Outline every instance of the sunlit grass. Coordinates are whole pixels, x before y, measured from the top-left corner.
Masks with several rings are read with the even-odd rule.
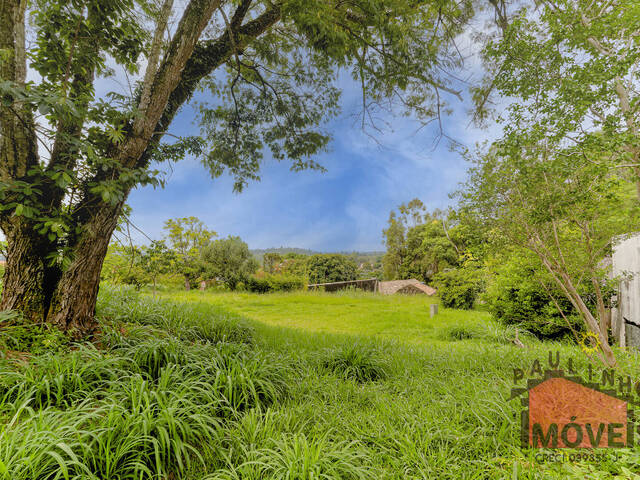
[[[310,292],[282,293],[259,295],[244,293],[213,293],[197,291],[166,293],[163,298],[194,304],[205,304],[226,309],[267,325],[297,329],[307,332],[371,336],[381,339],[393,339],[411,343],[424,344],[439,339],[438,332],[441,328],[453,325],[473,326],[482,329],[493,323],[489,314],[482,311],[463,311],[440,308],[439,313],[432,319],[429,314],[429,305],[439,302],[437,298],[417,295],[384,296],[372,293],[354,292],[337,294]]]
[[[293,479],[397,479],[632,478],[624,469],[640,464],[640,450],[622,450],[623,460],[572,464],[537,464],[534,451],[519,449],[520,401],[509,401],[513,367],[528,368],[535,358],[545,362],[549,350],[560,350],[564,363],[569,357],[584,371],[587,364],[580,349],[567,344],[541,343],[521,332],[524,350],[513,345],[514,329],[506,329],[492,321],[485,312],[443,310],[434,318],[428,317],[429,298],[346,293],[337,295],[314,293],[256,295],[200,292],[173,292],[156,301],[127,289],[102,288],[98,313],[102,322],[102,337],[98,346],[74,346],[70,351],[0,359],[0,479],[33,480],[61,479],[120,480]],[[639,374],[637,354],[619,353],[625,372]]]

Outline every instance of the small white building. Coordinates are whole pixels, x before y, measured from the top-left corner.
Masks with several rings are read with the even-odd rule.
[[[616,304],[612,310],[611,324],[613,333],[621,346],[640,347],[640,232],[620,237],[614,242],[612,258],[612,278],[619,278],[619,287]]]

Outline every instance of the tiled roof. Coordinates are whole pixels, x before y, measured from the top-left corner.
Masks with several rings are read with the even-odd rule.
[[[419,291],[430,296],[435,295],[437,291],[432,287],[426,285],[415,279],[405,280],[385,281],[379,283],[379,293],[387,295],[398,293],[400,290],[404,290],[399,293],[411,293],[408,291],[413,290],[415,294]]]

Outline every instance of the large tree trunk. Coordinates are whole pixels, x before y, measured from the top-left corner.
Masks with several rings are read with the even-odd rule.
[[[0,302],[0,310],[20,310],[27,318],[36,319],[42,321],[45,311],[45,293],[44,289],[45,267],[38,243],[34,238],[34,232],[29,230],[23,225],[19,225],[7,233],[8,246],[7,251],[7,261],[4,272],[2,294]]]
[[[97,330],[98,326],[95,316],[96,305],[102,267],[111,237],[116,226],[123,202],[116,205],[104,205],[95,209],[93,214],[86,224],[73,250],[71,264],[64,270],[54,291],[48,309],[47,322],[52,324],[70,333],[77,338],[90,338]]]
[[[120,169],[146,168],[149,164],[152,150],[160,141],[180,106],[191,97],[201,79],[220,66],[239,48],[262,33],[280,19],[279,7],[271,8],[246,24],[241,24],[252,2],[242,1],[231,22],[239,37],[233,42],[228,31],[214,41],[204,42],[196,48],[196,42],[222,0],[191,0],[157,70],[153,61],[145,82],[145,92],[140,115],[128,126],[125,140],[113,146],[108,155],[118,166],[108,170],[98,169],[93,177],[82,180],[84,193],[72,208],[69,235],[50,242],[46,234],[39,234],[28,219],[0,211],[0,226],[7,237],[8,251],[0,308],[21,310],[32,321],[45,321],[73,334],[78,339],[88,339],[97,329],[95,311],[101,271],[107,248],[123,205],[132,186],[125,187],[121,202],[116,205],[106,204],[91,193],[91,186],[119,177]],[[38,165],[37,144],[31,106],[14,104],[12,109],[0,108],[0,181],[7,182],[21,181],[30,184],[42,184],[41,198],[42,214],[56,216],[66,192],[56,191],[48,177],[31,178],[28,172]],[[26,73],[24,17],[27,0],[3,0],[0,12],[0,48],[7,54],[0,56],[0,80],[11,81],[24,85]],[[68,125],[60,124],[48,167],[52,170],[61,166],[72,170],[75,165],[76,152],[67,138],[81,135],[83,124],[82,120]],[[87,71],[85,76],[76,76],[71,89],[73,99],[74,83],[79,88],[93,82],[93,72]],[[71,260],[63,269],[53,265],[50,256],[62,253]],[[12,199],[7,196],[2,201],[21,203],[20,198]],[[164,2],[169,10],[171,1]]]

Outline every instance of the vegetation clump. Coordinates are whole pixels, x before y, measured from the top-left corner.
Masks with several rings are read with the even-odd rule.
[[[266,409],[285,394],[291,369],[284,360],[246,348],[244,329],[237,325],[238,335],[219,336],[205,329],[204,317],[214,324],[218,319],[194,314],[193,310],[180,313],[178,307],[170,302],[151,304],[128,289],[105,289],[106,296],[101,302],[104,335],[98,349],[90,344],[76,344],[72,350],[31,354],[23,359],[5,358],[0,364],[0,411],[6,422],[0,433],[0,478],[42,480],[55,478],[120,479],[190,478],[186,472],[203,468],[210,461],[208,448],[214,449],[221,431],[243,412],[255,408]],[[7,327],[4,341],[14,347],[30,347],[24,337]],[[200,335],[184,338],[175,334],[187,326]],[[230,343],[228,338],[239,338],[241,343]],[[222,320],[232,332],[228,317]],[[15,320],[15,315],[4,314],[4,318]]]
[[[342,378],[356,381],[357,383],[371,382],[385,379],[388,373],[384,363],[381,358],[381,353],[379,349],[369,345],[357,344],[350,344],[330,349],[325,352],[321,363],[323,367]]]

